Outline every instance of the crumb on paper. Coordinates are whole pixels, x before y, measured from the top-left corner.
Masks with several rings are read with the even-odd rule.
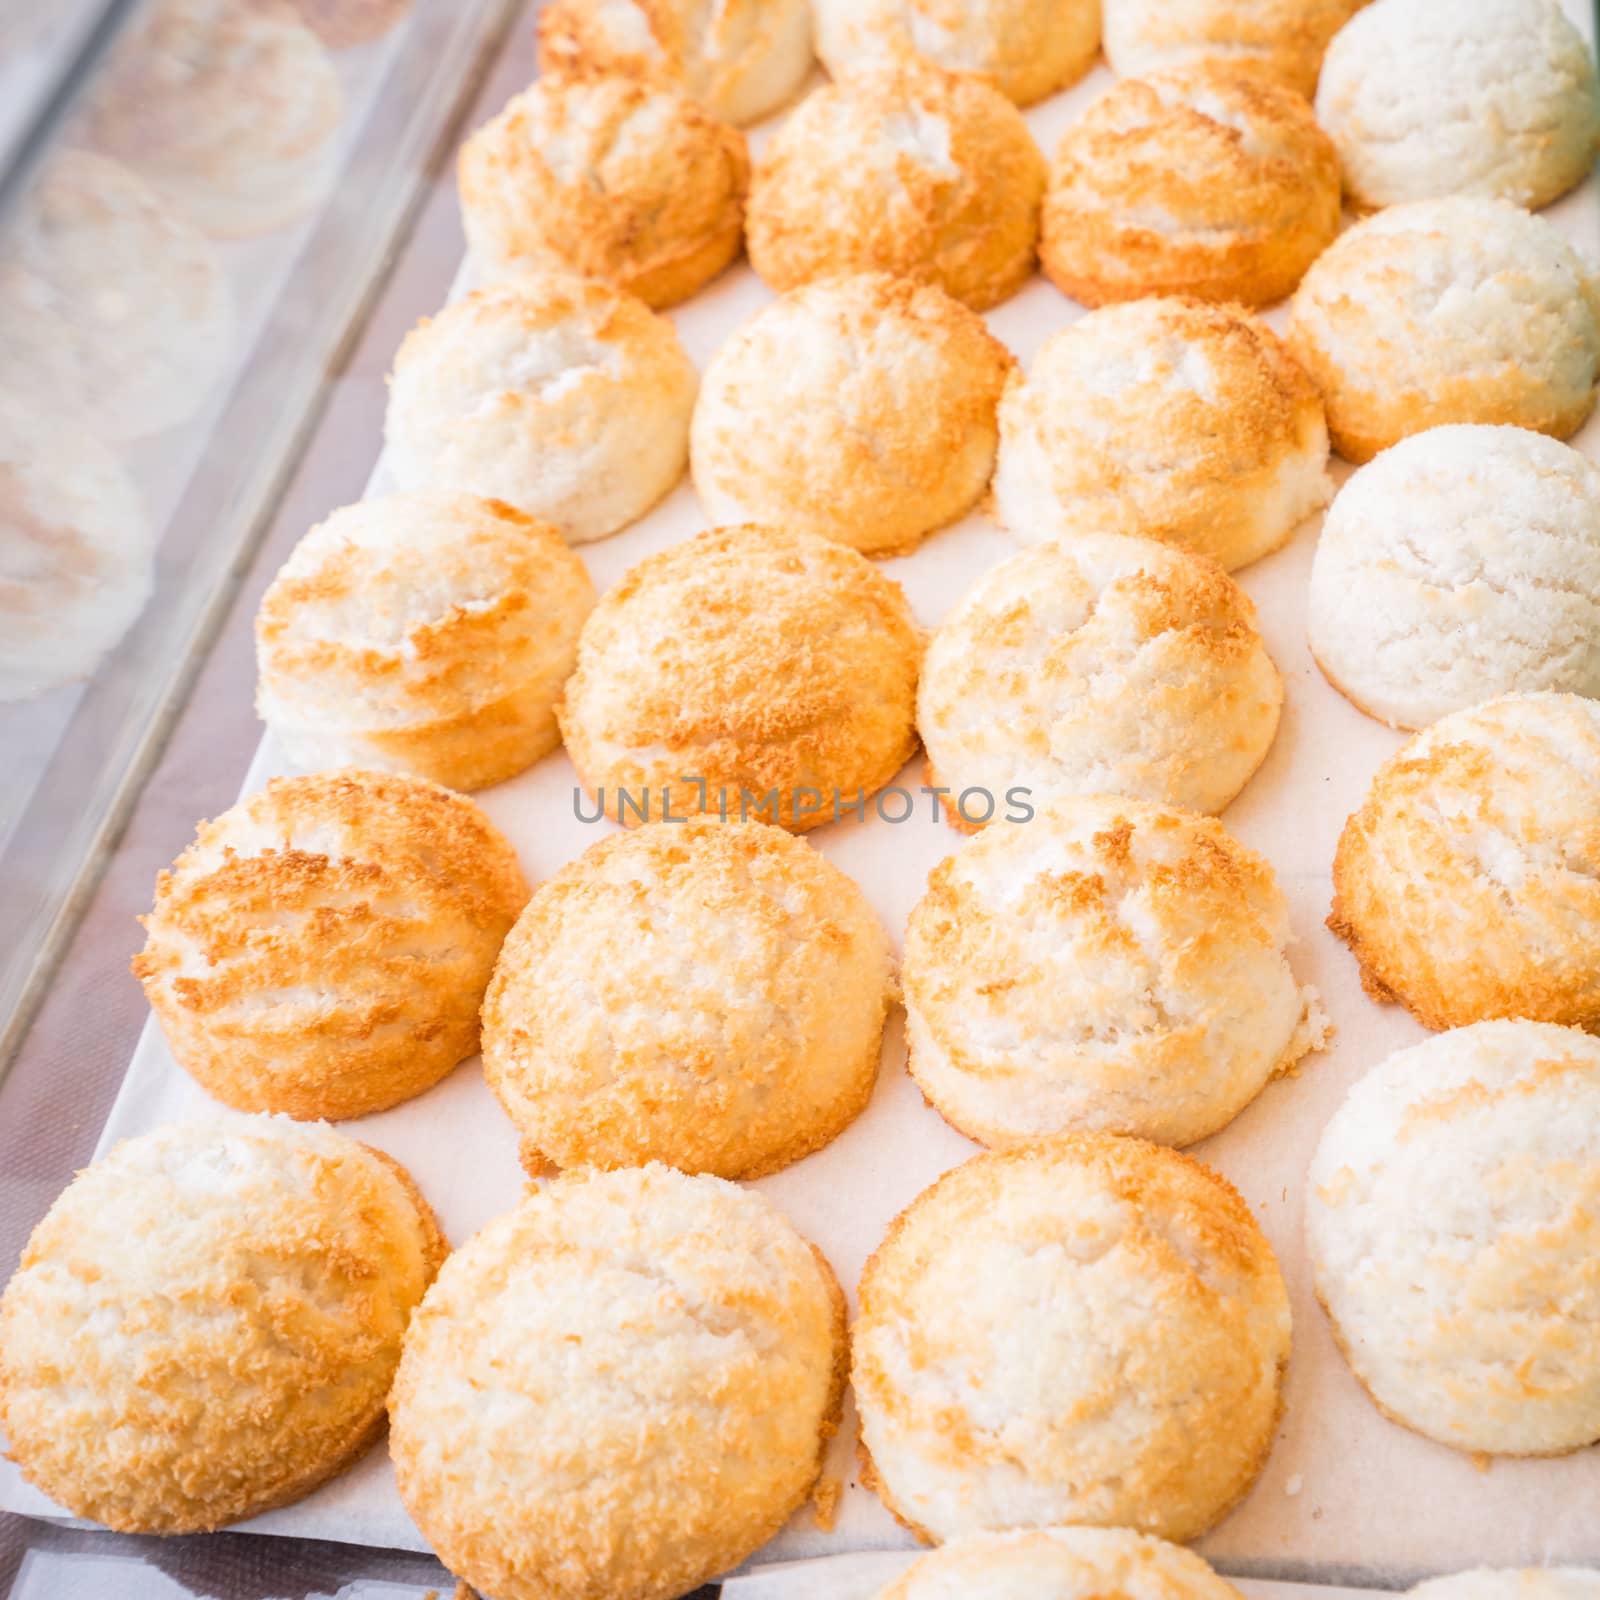
[[[453,1600],[482,1600],[477,1592],[463,1580],[458,1580],[454,1593]]]
[[[1485,1474],[1490,1471],[1494,1463],[1493,1455],[1486,1451],[1479,1451],[1473,1453],[1470,1459],[1476,1471]]]
[[[1285,1492],[1287,1496],[1292,1498],[1298,1496],[1303,1488],[1303,1475],[1296,1473],[1289,1477],[1285,1485]]]
[[[833,1529],[842,1493],[842,1485],[839,1479],[831,1474],[824,1474],[819,1479],[813,1492],[812,1503],[815,1522],[821,1531],[830,1533]]]

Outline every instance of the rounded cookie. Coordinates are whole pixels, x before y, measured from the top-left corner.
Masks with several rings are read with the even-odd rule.
[[[930,1542],[985,1529],[1074,1523],[1115,1525],[1187,1542],[1213,1526],[1248,1492],[1270,1449],[1290,1343],[1290,1305],[1276,1258],[1243,1199],[1211,1170],[1168,1149],[1108,1135],[1079,1134],[974,1159],[948,1173],[902,1212],[864,1271],[852,1344],[852,1376],[867,1476],[893,1514]]]
[[[1600,1189],[1600,1041],[1576,1029],[1528,1021],[1492,1021],[1453,1030],[1391,1055],[1356,1083],[1325,1129],[1309,1170],[1306,1203],[1307,1238],[1318,1291],[1347,1361],[1380,1408],[1392,1419],[1455,1449],[1510,1455],[1559,1455],[1600,1439],[1600,1301],[1595,1290]]]
[[[845,1301],[827,1263],[766,1200],[728,1183],[654,1166],[617,1172],[574,1174],[533,1190],[516,1210],[493,1221],[452,1256],[412,1322],[390,1403],[390,1444],[401,1500],[445,1565],[477,1590],[501,1600],[548,1600],[553,1595],[669,1600],[721,1575],[769,1540],[812,1491],[841,1407],[845,1362]]]
[[[659,1160],[682,1171],[746,1179],[779,1170],[828,1143],[865,1107],[876,1079],[882,1030],[894,989],[892,950],[880,924],[857,884],[808,845],[775,827],[698,819],[685,824],[655,823],[603,840],[538,888],[504,946],[483,1007],[483,1054],[486,1079],[520,1134],[526,1167],[619,1167]]]
[[[713,530],[643,560],[603,597],[581,635],[578,664],[558,713],[566,748],[598,811],[626,824],[670,819],[702,811],[773,822],[799,833],[831,820],[835,804],[859,802],[888,783],[915,750],[914,703],[922,642],[903,591],[857,552],[807,533],[771,527],[745,526]]]
[[[23,1476],[66,1509],[124,1533],[175,1534],[211,1530],[301,1498],[350,1465],[379,1435],[407,1321],[448,1250],[435,1219],[405,1171],[385,1155],[327,1129],[278,1119],[233,1117],[169,1126],[118,1144],[74,1179],[35,1230],[0,1301],[0,1426]]]
[[[1600,953],[1592,934],[1600,909],[1600,704],[1573,694],[1514,693],[1444,718],[1414,737],[1377,772],[1362,807],[1347,821],[1336,852],[1331,928],[1352,948],[1370,992],[1400,1001],[1426,1026],[1438,1029],[1506,1016],[1589,1027],[1600,1022]]]
[[[977,78],[955,75],[918,63],[868,70],[813,92],[774,135],[755,168],[747,214],[747,245],[753,269],[772,287],[783,291],[828,275],[877,270],[935,285],[978,311],[1011,297],[1033,271],[1045,164],[1020,113],[1000,92]]]
[[[478,1048],[478,1010],[501,943],[528,897],[513,848],[471,801],[429,782],[395,775],[343,770],[276,780],[197,830],[195,841],[158,880],[143,952],[132,962],[175,1058],[212,1096],[240,1110],[283,1112],[301,1119],[356,1117],[384,1109],[423,1092]]]
[[[992,821],[1015,790],[1037,808],[1069,794],[1118,794],[1201,812],[1221,812],[1264,760],[1276,733],[1283,696],[1281,680],[1255,628],[1255,608],[1245,592],[1213,562],[1155,541],[1107,533],[1084,534],[1069,541],[1033,546],[992,568],[950,613],[930,639],[918,694],[917,724],[927,751],[931,783],[944,790],[945,813],[956,826],[970,829]]]
[[[937,289],[876,272],[823,280],[789,292],[729,337],[705,372],[691,428],[691,467],[697,492],[716,521],[796,525],[874,556],[906,553],[931,531],[964,515],[985,493],[995,460],[999,395],[1016,363],[975,314]]]

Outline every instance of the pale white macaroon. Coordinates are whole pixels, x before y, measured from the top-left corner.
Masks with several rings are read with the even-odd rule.
[[[685,90],[719,118],[742,126],[777,111],[798,92],[813,63],[811,6],[808,0],[699,0],[554,0],[543,9],[538,26],[539,64],[542,73],[612,72]]]
[[[153,586],[153,535],[137,489],[124,468],[76,414],[29,403],[20,391],[0,396],[0,702],[26,698],[88,675],[128,629],[147,603]]]
[[[257,613],[258,713],[294,763],[304,769],[353,765],[406,773],[467,791],[502,781],[537,761],[560,743],[554,706],[576,662],[578,635],[595,601],[594,587],[580,559],[554,529],[501,502],[450,492],[421,490],[370,499],[338,510],[302,538],[269,588]]]
[[[1578,430],[1593,409],[1600,364],[1600,275],[1549,222],[1503,200],[1463,196],[1392,207],[1364,220],[1341,236],[1310,269],[1293,299],[1288,344],[1322,390],[1332,442],[1340,454],[1359,464],[1410,434],[1448,423],[1509,423],[1564,438]]]
[[[1305,1223],[1316,1285],[1346,1359],[1379,1408],[1392,1419],[1458,1450],[1526,1456],[1567,1453],[1600,1439],[1600,1300],[1595,1281],[1600,1252],[1600,1041],[1580,1030],[1526,1021],[1493,1021],[1456,1029],[1389,1056],[1357,1082],[1325,1129],[1309,1170]]]
[[[1328,434],[1320,396],[1307,374],[1265,322],[1239,307],[1164,297],[1106,307],[1064,327],[1044,343],[1027,374],[1013,376],[1002,400],[994,498],[999,517],[1020,541],[1034,543],[1108,529],[1154,538],[1210,556],[1231,571],[1276,550],[1331,497]]]
[[[1415,1586],[1409,1593],[1420,1600],[1593,1600],[1600,1591],[1600,1571],[1570,1567],[1541,1567],[1517,1569],[1474,1569],[1425,1581]]]
[[[130,163],[169,203],[209,234],[230,238],[259,235],[287,225],[320,205],[334,182],[341,153],[338,135],[347,110],[339,75],[322,43],[286,0],[159,0],[120,45],[90,104],[86,130],[89,143]]]
[[[1027,106],[1080,79],[1093,64],[1100,44],[1100,0],[910,0],[814,0],[817,53],[832,76],[839,79],[865,67],[887,65],[912,55],[948,70],[982,76],[1019,105]]]
[[[203,404],[233,352],[235,305],[216,245],[189,222],[168,208],[145,181],[123,164],[85,149],[55,154],[27,198],[4,252],[11,270],[0,284],[1,358],[10,369],[21,349],[27,353],[26,391],[55,393],[76,409],[97,432],[111,440],[142,438],[184,422]]]
[[[1127,1529],[1078,1526],[977,1533],[958,1537],[922,1556],[878,1595],[877,1600],[1239,1600],[1238,1591],[1191,1550]]]
[[[491,1222],[451,1256],[411,1324],[390,1403],[390,1445],[400,1498],[445,1567],[494,1600],[669,1600],[725,1573],[770,1539],[811,1494],[840,1411],[846,1362],[844,1298],[828,1264],[768,1200],[727,1182],[652,1165],[615,1172],[572,1174],[531,1190],[517,1208]]]
[[[0,1427],[25,1478],[67,1510],[127,1533],[176,1534],[210,1530],[300,1499],[357,1459],[379,1436],[406,1325],[449,1247],[407,1171],[385,1154],[323,1127],[264,1117],[215,1117],[159,1128],[119,1143],[74,1178],[36,1229],[0,1302]]]
[[[1058,801],[1024,825],[992,827],[936,868],[907,928],[903,969],[909,1070],[934,1107],[957,1129],[990,1147],[1006,1147],[1077,1128],[1140,1136],[1163,1144],[1184,1145],[1206,1137],[1231,1121],[1270,1081],[1323,1041],[1327,1025],[1315,992],[1301,987],[1289,965],[1289,909],[1269,863],[1237,842],[1213,819],[1120,798],[1093,796]]]
[[[631,295],[606,283],[560,274],[528,274],[475,292],[417,324],[396,353],[384,431],[392,470],[401,488],[452,489],[503,500],[553,525],[574,545],[604,537],[638,519],[672,488],[684,472],[697,375],[671,323]]]
[[[917,724],[927,750],[930,782],[945,791],[945,812],[954,825],[970,829],[992,821],[1015,790],[1037,808],[1070,794],[1120,794],[1200,812],[1221,812],[1264,760],[1276,733],[1283,694],[1281,680],[1256,630],[1254,605],[1241,588],[1212,561],[1152,540],[1109,533],[1086,533],[1069,541],[1032,546],[989,571],[955,607],[929,642],[918,692]]]
[[[1578,451],[1540,434],[1512,427],[1458,425],[1429,430],[1397,444],[1357,472],[1342,489],[1324,523],[1311,575],[1308,616],[1309,645],[1325,676],[1360,709],[1392,726],[1412,730],[1506,692],[1549,689],[1600,697],[1600,467]]]
[[[1187,1542],[1212,1527],[1249,1491],[1271,1447],[1291,1338],[1289,1300],[1277,1261],[1247,1204],[1223,1178],[1186,1156],[1142,1141],[1099,1134],[1073,1134],[975,1158],[947,1173],[897,1217],[864,1271],[852,1341],[852,1382],[860,1418],[864,1477],[899,1519],[930,1543],[981,1530],[1082,1523],[1125,1527]]]
[[[1314,91],[1326,46],[1344,24],[1367,0],[1103,0],[1106,61],[1119,76],[1139,76],[1171,67],[1207,64],[1264,76],[1309,97]]]
[[[1316,97],[1317,116],[1338,147],[1347,195],[1357,207],[1372,208],[1452,194],[1487,194],[1533,208],[1546,205],[1582,181],[1590,170],[1600,136],[1600,114],[1592,49],[1556,0],[1454,0],[1434,5],[1415,0],[1376,0],[1341,29],[1326,53]]]
[[[706,369],[691,428],[691,467],[697,492],[716,522],[797,525],[875,556],[907,553],[926,534],[968,512],[984,493],[993,468],[997,441],[996,405],[1016,362],[978,315],[936,288],[878,272],[822,280],[789,292],[733,333]]]

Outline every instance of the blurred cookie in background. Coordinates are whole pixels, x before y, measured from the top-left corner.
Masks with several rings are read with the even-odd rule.
[[[234,299],[215,244],[163,201],[130,167],[87,150],[65,150],[50,160],[7,237],[0,272],[0,365],[9,371],[27,368],[27,381],[77,409],[98,434],[112,440],[141,438],[180,425],[202,407],[234,351]]]
[[[153,535],[132,479],[82,418],[8,394],[0,402],[0,701],[22,699],[87,676],[127,631],[147,603],[153,586]]]
[[[323,45],[287,0],[161,0],[119,45],[89,107],[85,131],[91,144],[135,168],[167,202],[205,232],[224,239],[265,234],[298,220],[321,203],[335,179],[345,104],[339,77]]]

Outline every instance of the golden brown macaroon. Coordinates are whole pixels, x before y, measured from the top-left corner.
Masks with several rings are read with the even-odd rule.
[[[536,1175],[545,1165],[619,1167],[659,1160],[682,1171],[746,1179],[779,1170],[829,1143],[866,1105],[876,1080],[882,1031],[894,988],[892,951],[885,932],[858,886],[810,846],[775,827],[698,818],[686,824],[656,823],[602,840],[538,888],[505,944],[482,1010],[485,1077],[521,1135],[524,1164]]]
[[[965,514],[983,495],[994,467],[999,397],[1016,363],[978,315],[936,288],[876,272],[822,280],[788,292],[727,339],[704,375],[690,429],[691,468],[697,492],[716,522],[796,525],[877,557],[906,554],[931,532]]]
[[[1302,97],[1274,83],[1203,66],[1124,80],[1093,104],[1062,138],[1053,161],[1043,211],[1040,256],[1044,271],[1064,293],[1090,307],[1154,295],[1184,294],[1207,300],[1263,306],[1286,296],[1338,233],[1341,179],[1336,151]]]
[[[833,78],[839,79],[867,68],[918,57],[944,69],[984,77],[1019,106],[1028,106],[1080,79],[1093,65],[1099,49],[1101,0],[814,0],[817,53]]]
[[[987,82],[916,63],[866,71],[812,93],[776,133],[756,166],[747,213],[747,245],[752,266],[767,283],[780,291],[832,274],[879,270],[933,284],[979,311],[1011,296],[1033,271],[1045,164],[1017,108]]]
[[[356,1117],[392,1106],[427,1089],[478,1047],[478,1010],[501,943],[529,895],[510,845],[471,801],[430,782],[396,775],[344,770],[277,780],[197,830],[195,841],[158,880],[144,951],[132,963],[176,1059],[212,1096],[240,1110],[282,1112],[301,1119]]]
[[[1210,557],[1229,570],[1249,564],[1283,545],[1331,497],[1328,432],[1319,393],[1308,375],[1264,321],[1238,307],[1180,298],[1157,298],[1104,307],[1055,332],[1039,350],[1026,376],[1014,375],[999,407],[1000,441],[994,483],[994,509],[1015,538],[1030,544],[1111,530],[1159,540]]]
[[[917,747],[912,712],[922,643],[904,593],[859,553],[806,532],[744,525],[713,530],[644,559],[601,599],[580,637],[578,664],[558,713],[566,746],[585,788],[606,816],[629,825],[701,812],[768,821],[800,833],[833,819],[836,790],[848,805],[886,785]]]
[[[844,1298],[828,1264],[769,1202],[720,1179],[688,1176],[654,1164],[640,1169],[570,1175],[534,1189],[516,1210],[492,1222],[450,1258],[411,1325],[392,1395],[390,1444],[401,1500],[446,1567],[495,1600],[671,1600],[726,1572],[768,1541],[811,1493],[839,1418],[846,1362]]]
[[[587,571],[556,530],[502,502],[440,491],[416,491],[370,498],[336,511],[302,538],[264,596],[256,618],[258,713],[294,763],[304,770],[352,765],[409,773],[460,789],[479,789],[511,777],[553,750],[560,741],[553,707],[575,662],[577,638],[596,597]]]
[[[540,73],[558,75],[588,72],[611,72],[686,91],[719,118],[743,126],[780,109],[799,89],[813,63],[811,0],[718,0],[714,7],[703,0],[553,0],[542,9],[538,27]]]
[[[119,1144],[74,1179],[36,1229],[0,1302],[0,1427],[25,1478],[67,1510],[124,1533],[175,1534],[212,1530],[299,1499],[353,1463],[378,1437],[407,1322],[448,1250],[432,1213],[403,1168],[386,1155],[326,1129],[278,1119],[219,1117],[165,1128]]]
[[[615,283],[656,309],[684,301],[722,271],[740,252],[749,168],[744,137],[683,94],[616,76],[540,79],[464,142],[458,158],[458,188],[465,229],[475,262],[494,277],[526,270],[564,270]]]
[[[1376,775],[1362,806],[1345,824],[1334,863],[1334,899],[1329,924],[1357,957],[1365,986],[1376,998],[1399,1000],[1425,1026],[1440,1029],[1501,1017],[1591,1027],[1600,1023],[1600,806],[1600,703],[1570,693],[1513,693],[1440,720],[1408,742]]]
[[[976,1158],[946,1174],[899,1215],[864,1270],[852,1343],[852,1384],[860,1416],[863,1474],[893,1514],[929,1543],[987,1529],[1066,1523],[1121,1526],[1185,1542],[1213,1527],[1248,1492],[1270,1451],[1290,1345],[1290,1307],[1277,1259],[1243,1198],[1212,1170],[1169,1149],[1111,1135],[1077,1134]]]
[[[1314,93],[1325,51],[1336,33],[1369,0],[1103,0],[1105,57],[1118,76],[1137,76],[1171,67],[1207,64],[1231,71],[1257,74],[1309,98]]]

